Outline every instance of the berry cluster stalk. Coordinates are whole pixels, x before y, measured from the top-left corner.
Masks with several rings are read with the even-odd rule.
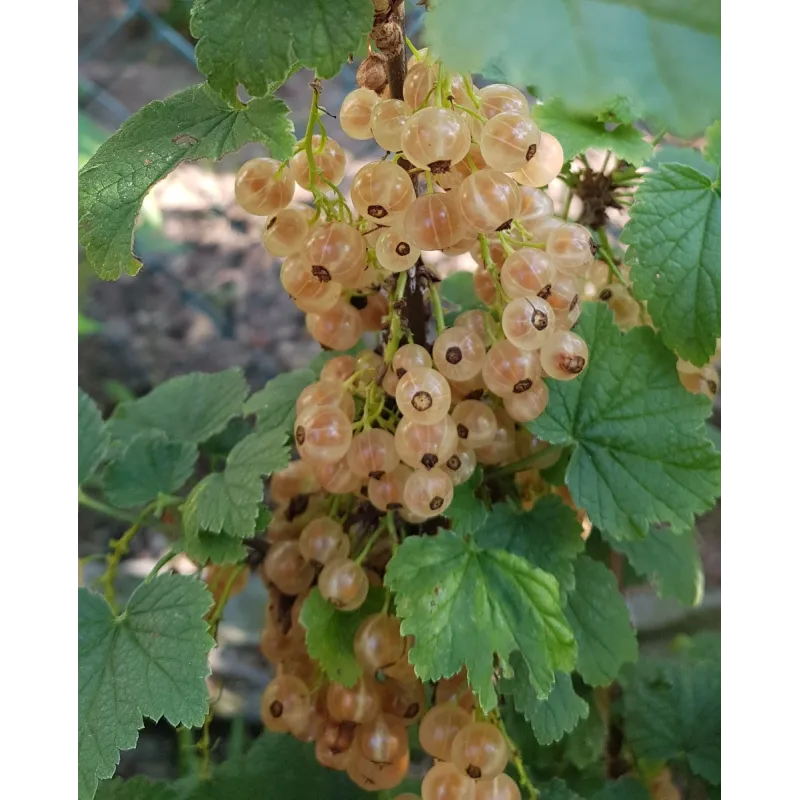
[[[408,328],[415,343],[425,346],[427,342],[427,323],[428,315],[420,281],[411,280],[408,284],[405,299],[405,316]],[[397,54],[388,59],[388,74],[391,98],[403,100],[403,86],[406,75],[407,53],[404,45]],[[403,3],[399,3],[394,12],[394,18],[401,29],[403,40],[405,42],[405,12]],[[419,179],[412,176],[416,194],[421,194]]]

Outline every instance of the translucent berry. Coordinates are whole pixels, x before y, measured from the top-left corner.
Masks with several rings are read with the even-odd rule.
[[[468,711],[454,703],[443,703],[430,709],[421,720],[419,728],[419,737],[420,745],[428,754],[441,761],[449,761],[452,742],[458,732],[472,721],[472,716]]]
[[[504,309],[502,317],[502,325],[504,333],[510,342],[522,350],[539,350],[543,344],[556,330],[556,319],[554,311],[547,301],[536,295],[532,295],[514,299]]]
[[[521,169],[536,155],[541,137],[540,129],[527,113],[511,112],[503,112],[490,119],[484,127],[480,141],[481,151],[487,164],[493,169],[509,172]]]
[[[494,279],[489,271],[485,269],[478,269],[473,275],[473,283],[475,292],[478,298],[486,305],[492,305],[495,301],[497,296],[497,292]]]
[[[402,150],[407,159],[416,166],[423,169],[429,169],[435,174],[442,174],[448,172],[451,166],[462,160],[469,151],[471,139],[469,129],[464,119],[452,110],[436,107],[419,109],[408,121],[401,136]]]
[[[402,346],[397,350],[392,360],[392,367],[400,379],[407,371],[416,367],[422,367],[429,368],[433,365],[431,356],[425,348],[417,344],[410,343]]]
[[[378,103],[380,98],[373,90],[365,88],[357,88],[346,95],[341,104],[338,119],[343,131],[353,139],[366,140],[373,138],[371,127],[371,115],[374,108]]]
[[[416,262],[420,255],[420,250],[412,244],[401,228],[393,227],[382,231],[375,245],[375,253],[380,266],[394,273],[402,272],[411,268]]]
[[[262,697],[261,706],[262,721],[269,730],[275,732],[288,732],[292,727],[301,725],[307,718],[311,703],[311,699],[309,689],[301,679],[289,675],[281,675],[273,679],[267,686]]]
[[[380,147],[388,151],[395,152],[401,150],[401,136],[407,122],[413,112],[412,108],[404,100],[389,99],[379,101],[372,109],[370,121],[370,126],[375,140]]]
[[[374,764],[388,766],[407,754],[409,747],[407,729],[396,717],[384,714],[378,714],[373,720],[359,727],[356,738],[357,745],[361,753],[366,759]]]
[[[476,792],[474,800],[521,800],[522,796],[518,785],[509,775],[502,773],[490,780],[483,780],[476,782]]]
[[[398,465],[400,460],[395,445],[394,437],[388,431],[378,428],[365,430],[354,436],[347,454],[347,458],[351,471],[363,478],[380,478],[383,474],[393,471]]]
[[[519,394],[531,389],[534,383],[541,376],[541,367],[538,354],[534,352],[522,350],[508,340],[500,340],[487,353],[482,372],[482,376],[487,389],[500,397],[506,397],[515,393]]]
[[[416,723],[425,711],[426,705],[426,699],[424,685],[417,679],[404,683],[393,679],[389,679],[381,683],[381,703],[384,713],[389,714],[402,721],[403,725],[410,726]]]
[[[508,760],[508,748],[503,734],[493,724],[486,722],[473,722],[459,730],[454,738],[451,749],[451,762],[465,775],[476,780],[490,780],[504,770]]]
[[[496,239],[488,239],[487,246],[488,244],[489,257],[493,265],[498,268],[502,267],[507,257],[505,249],[500,241]],[[479,267],[485,268],[486,266],[483,255],[483,247],[480,241],[473,246],[471,252],[471,256]]]
[[[413,182],[406,171],[398,165],[390,161],[377,161],[365,165],[354,176],[351,188],[351,199],[357,212],[372,222],[391,226],[400,220],[415,198]]]
[[[314,474],[311,466],[303,460],[296,460],[289,463],[287,467],[273,474],[270,480],[270,491],[272,499],[280,503],[289,503],[295,495],[312,493],[319,490],[320,485]]]
[[[485,465],[494,465],[508,462],[516,459],[516,444],[515,423],[503,409],[496,409],[495,414],[499,424],[492,443],[484,447],[475,450],[478,462]]]
[[[428,251],[445,249],[462,240],[468,232],[468,225],[463,214],[458,193],[454,192],[421,195],[413,201],[403,220],[403,227],[411,243],[420,249]]]
[[[296,416],[302,414],[306,409],[318,406],[335,406],[339,408],[352,420],[355,412],[355,403],[351,394],[339,381],[327,380],[311,383],[302,390],[295,404]]]
[[[412,471],[410,467],[402,463],[394,470],[378,478],[371,478],[368,485],[368,497],[373,506],[380,511],[387,511],[398,510],[403,507],[403,494],[405,483]]]
[[[440,373],[428,368],[417,367],[407,371],[398,382],[396,393],[396,401],[399,409],[405,418],[411,421],[431,425],[447,416],[451,400],[451,394],[448,382]]]
[[[554,204],[549,195],[541,189],[521,185],[519,189],[521,198],[521,205],[517,220],[530,233],[542,220],[552,218],[554,213]],[[516,177],[516,174],[511,177]]]
[[[333,494],[350,494],[356,492],[362,484],[362,479],[350,470],[345,457],[334,463],[314,463],[313,468],[320,485],[324,490]]]
[[[433,766],[425,775],[422,782],[422,800],[475,800],[476,792],[476,786],[475,782],[462,773],[451,763],[447,761],[441,761]]]
[[[443,513],[449,506],[453,498],[453,485],[449,476],[442,470],[436,467],[430,470],[423,469],[417,470],[409,477],[404,490],[404,502],[407,509],[412,513],[425,518],[433,517]]]
[[[461,313],[456,317],[453,323],[454,327],[465,327],[480,338],[486,344],[489,340],[489,332],[496,334],[498,329],[497,324],[488,312],[478,309],[472,309]]]
[[[500,113],[509,112],[515,112],[529,115],[529,104],[524,94],[513,86],[502,84],[493,84],[482,88],[479,93],[481,101],[481,113],[489,120]]]
[[[336,608],[348,611],[360,607],[366,598],[369,587],[368,577],[361,566],[349,558],[335,558],[326,564],[319,576],[318,587],[323,597]]]
[[[444,330],[437,338],[433,347],[433,359],[438,371],[449,380],[467,380],[478,374],[481,370],[486,351],[484,344],[483,337],[474,333],[466,327],[460,326]]]
[[[438,465],[440,466],[454,454],[459,444],[456,426],[450,415],[446,416],[434,423],[426,424],[415,422],[405,417],[399,423],[394,437],[398,455],[404,463],[416,469],[421,468],[429,470]]]
[[[588,348],[584,340],[572,331],[556,331],[541,348],[541,365],[546,375],[559,380],[572,380],[582,373],[588,362]]]
[[[451,166],[449,172],[435,176],[436,183],[446,190],[458,189],[463,182],[468,177],[476,170],[487,169],[487,165],[480,150],[480,145],[474,142],[470,146],[467,156],[461,161]]]
[[[577,223],[564,223],[549,234],[546,245],[546,251],[551,258],[557,270],[572,274],[584,271],[586,266],[593,260],[595,247],[590,231]]]
[[[430,100],[436,79],[437,69],[424,63],[417,63],[408,70],[403,87],[403,98],[412,110],[416,110],[427,104]]]
[[[362,237],[355,228],[343,222],[334,221],[323,225],[313,230],[303,243],[302,254],[306,262],[311,265],[311,273],[319,282],[324,283],[334,280],[347,285],[357,279],[366,266],[366,248]]]
[[[352,440],[352,421],[340,408],[333,406],[318,406],[307,409],[297,418],[294,429],[294,440],[301,457],[311,462],[334,463],[345,457]]]
[[[335,557],[348,557],[350,543],[340,523],[328,517],[320,517],[311,521],[303,528],[298,541],[300,552],[305,560],[311,564],[323,566]]]
[[[312,145],[314,161],[316,167],[328,181],[335,185],[339,185],[344,177],[346,166],[346,157],[343,149],[336,141],[328,137],[323,141],[321,135],[313,135],[312,140]],[[311,178],[306,150],[304,149],[293,155],[290,161],[291,174],[297,184],[306,189],[311,187]],[[315,185],[324,190],[327,187],[318,174],[314,176]]]
[[[483,380],[482,374],[475,375],[475,377],[463,382],[455,381],[450,381],[452,401],[456,403],[466,399],[477,400],[483,399],[486,392],[486,387]]]
[[[297,541],[289,540],[275,543],[271,546],[263,565],[265,576],[269,582],[275,584],[282,593],[288,595],[297,595],[310,587],[315,575],[314,568],[303,557]]]
[[[388,313],[388,302],[386,297],[378,291],[372,294],[357,296],[364,299],[367,304],[363,307],[358,309],[364,330],[376,332],[382,330],[386,324],[385,319]],[[350,299],[352,304],[353,298]]]
[[[541,250],[533,248],[521,248],[513,253],[507,258],[500,275],[502,287],[509,298],[513,299],[533,295],[538,295],[555,280],[555,269],[549,256]]]
[[[320,381],[344,381],[351,377],[355,369],[355,358],[350,355],[340,355],[330,359],[322,366],[320,373]]]
[[[465,179],[458,191],[462,212],[467,223],[482,233],[488,233],[507,228],[520,209],[521,199],[518,187],[515,181],[504,173],[491,169],[474,173]]]
[[[451,415],[456,427],[459,442],[459,446],[470,449],[486,446],[492,442],[497,428],[497,421],[493,410],[487,405],[477,400],[463,400],[455,406]]]
[[[521,184],[532,187],[543,187],[552,182],[560,173],[564,164],[564,155],[562,146],[555,137],[548,133],[542,132],[538,148],[534,157],[527,162],[521,169],[513,172],[513,177]]]
[[[473,450],[463,449],[458,449],[441,467],[451,479],[455,487],[466,482],[472,475],[477,465],[477,458]]]
[[[270,216],[285,208],[292,200],[295,189],[295,181],[287,168],[280,170],[281,162],[270,158],[256,158],[248,161],[238,170],[235,181],[235,193],[238,203],[249,213],[261,216]]]
[[[342,285],[334,280],[322,283],[313,276],[309,265],[298,253],[285,259],[280,269],[280,281],[283,288],[300,308],[308,312],[312,311],[317,313],[331,309],[340,299],[342,292]]]
[[[388,764],[378,764],[374,763],[363,756],[360,748],[354,748],[354,752],[347,766],[347,774],[351,781],[359,788],[370,792],[377,792],[394,788],[401,784],[407,774],[410,762],[410,757],[408,752],[402,755],[395,761]]]
[[[325,347],[334,350],[345,350],[354,347],[360,339],[363,332],[363,324],[357,310],[351,304],[340,299],[333,307],[318,314],[311,324],[311,333],[315,340]]]
[[[535,381],[530,390],[517,394],[512,394],[504,399],[504,407],[509,416],[517,422],[524,423],[532,421],[543,413],[548,403],[549,393],[547,385],[540,379]]]
[[[353,646],[356,659],[364,669],[373,672],[395,664],[405,654],[405,640],[400,631],[400,621],[395,617],[391,617],[383,613],[369,615],[360,625],[355,635]]]
[[[281,210],[266,222],[262,236],[262,241],[265,248],[271,255],[278,257],[285,257],[298,252],[309,231],[308,213],[303,209],[290,207]]]
[[[330,716],[337,721],[363,724],[375,718],[380,710],[380,700],[378,688],[374,680],[364,674],[353,687],[346,687],[340,684],[333,682],[329,685],[327,693],[327,705]]]

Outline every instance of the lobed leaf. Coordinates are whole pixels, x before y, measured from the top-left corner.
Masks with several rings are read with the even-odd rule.
[[[254,393],[244,404],[244,414],[257,414],[259,431],[281,430],[289,435],[293,429],[295,418],[295,404],[302,390],[318,379],[314,371],[308,368],[303,368],[279,375],[267,382],[264,388]]]
[[[718,184],[691,167],[675,164],[663,164],[644,179],[637,192],[621,241],[635,248],[635,258],[629,258],[633,291],[637,298],[647,302],[648,312],[666,345],[698,366],[705,364],[714,353],[721,330],[721,199]]]
[[[99,147],[79,173],[79,241],[86,249],[86,257],[98,275],[105,280],[114,280],[124,273],[135,275],[141,267],[141,262],[131,251],[135,223],[144,198],[151,187],[184,161],[207,158],[218,159],[250,142],[256,142],[269,147],[274,158],[288,158],[294,143],[293,128],[288,108],[283,101],[270,96],[254,100],[239,109],[232,109],[206,85],[200,85],[185,90],[166,99],[152,102],[131,117]]]
[[[711,508],[720,490],[720,455],[706,436],[705,419],[711,407],[708,399],[685,392],[677,376],[674,357],[658,340],[651,329],[639,327],[623,335],[614,324],[611,311],[602,304],[586,303],[575,331],[589,344],[589,364],[581,376],[569,382],[546,379],[551,394],[546,412],[528,427],[544,440],[557,444],[576,444],[565,478],[577,506],[586,509],[591,520],[613,540],[645,537],[653,523],[667,522],[677,531],[692,528],[694,515]]]
[[[571,671],[575,658],[575,642],[560,605],[558,584],[552,576],[515,555],[499,550],[487,550],[450,532],[443,531],[434,537],[407,537],[389,562],[384,583],[395,595],[397,614],[403,621],[401,631],[417,640],[408,655],[421,680],[434,680],[453,675],[466,664],[469,682],[486,711],[495,707],[497,699],[492,677],[496,667],[508,675],[507,663],[512,652],[519,651],[529,670],[531,683],[538,695],[547,696],[554,683],[556,670]]]
[[[119,750],[134,748],[145,716],[157,721],[164,717],[172,725],[200,726],[208,709],[208,692],[205,679],[209,675],[208,654],[213,644],[204,616],[211,605],[211,597],[202,582],[190,577],[166,573],[136,587],[124,612],[116,616],[103,597],[83,588],[79,589],[79,799],[89,800],[94,796],[99,780],[112,776],[119,759]]]
[[[489,5],[483,0],[440,0],[425,18],[426,41],[452,71],[477,72],[518,86],[534,84],[542,97],[558,97],[574,112],[588,114],[621,106],[629,113],[686,138],[696,135],[720,115],[720,4],[683,0],[667,3],[648,0],[497,0]]]
[[[79,486],[90,478],[102,460],[107,448],[107,432],[100,412],[97,406],[89,395],[79,388],[79,451],[78,480]]]
[[[233,106],[238,103],[237,90],[240,83],[253,96],[260,97],[272,91],[285,81],[297,62],[316,71],[319,77],[325,79],[334,77],[351,52],[356,51],[372,27],[374,10],[370,0],[305,0],[301,4],[290,0],[195,0],[192,10],[190,28],[192,35],[197,39],[196,54],[199,69],[207,76],[209,85]]]

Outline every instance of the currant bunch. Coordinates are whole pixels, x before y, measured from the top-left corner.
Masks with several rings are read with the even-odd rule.
[[[328,768],[345,771],[359,787],[377,791],[398,786],[409,767],[408,726],[418,723],[421,747],[437,761],[421,786],[423,800],[512,800],[521,796],[517,784],[504,773],[510,753],[503,733],[483,717],[474,718],[475,700],[463,674],[437,683],[433,707],[426,711],[426,691],[408,658],[413,642],[403,634],[390,605],[363,620],[352,647],[364,674],[352,688],[329,680],[307,650],[300,613],[312,590],[342,613],[361,609],[372,586],[381,586],[386,565],[400,539],[448,511],[456,487],[468,480],[480,464],[491,468],[525,458],[541,445],[523,426],[543,413],[549,400],[545,377],[570,381],[582,373],[590,359],[585,341],[572,330],[581,315],[581,302],[615,292],[588,229],[555,216],[553,201],[543,188],[560,173],[564,161],[560,143],[533,122],[525,95],[502,83],[477,89],[468,75],[451,75],[422,50],[410,58],[402,98],[386,98],[380,57],[358,70],[362,85],[345,97],[338,115],[344,133],[358,140],[374,139],[387,156],[361,166],[352,178],[348,199],[339,188],[347,169],[345,150],[324,129],[315,86],[307,133],[285,163],[263,157],[246,162],[236,177],[236,196],[246,211],[265,217],[263,245],[272,256],[282,259],[279,281],[305,316],[308,331],[325,349],[352,352],[333,356],[297,398],[293,438],[298,458],[271,478],[272,519],[266,530],[267,551],[260,568],[270,596],[260,648],[277,673],[262,697],[264,726],[314,744],[317,760]],[[446,326],[433,272],[423,261],[430,250],[448,257],[470,253],[475,262],[474,288],[487,309],[464,311]],[[430,347],[414,341],[404,314],[405,290],[412,279],[427,290],[438,334]],[[614,314],[640,314],[636,300],[620,297]],[[314,205],[292,205],[297,185],[310,191]],[[377,347],[357,349],[367,331],[381,332]],[[520,473],[533,494],[538,473]]]

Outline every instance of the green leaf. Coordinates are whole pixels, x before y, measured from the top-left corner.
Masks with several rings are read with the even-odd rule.
[[[150,188],[182,162],[205,158],[218,159],[250,142],[257,142],[269,147],[276,158],[288,158],[294,143],[293,128],[285,102],[273,97],[254,100],[239,110],[233,110],[205,85],[188,88],[168,98],[150,103],[127,120],[116,133],[106,140],[79,173],[79,206],[80,242],[86,249],[87,258],[101,279],[114,280],[124,273],[135,275],[141,267],[141,262],[131,251],[134,226],[144,198]]]
[[[119,759],[119,750],[134,748],[145,716],[157,721],[164,717],[171,725],[200,726],[208,709],[208,691],[205,679],[209,675],[208,654],[214,643],[203,617],[211,605],[211,598],[203,583],[187,576],[164,574],[136,587],[123,614],[116,616],[103,597],[81,587],[79,594],[79,798],[89,800],[93,797],[99,779],[110,778]]]
[[[510,661],[514,671],[514,678],[500,680],[498,690],[504,695],[512,694],[514,705],[518,712],[522,713],[531,726],[537,741],[543,745],[549,745],[561,739],[565,733],[573,730],[581,719],[589,715],[589,706],[574,690],[571,677],[566,673],[559,671],[555,673],[555,682],[551,692],[546,698],[539,698],[531,685],[527,668],[523,660],[516,654],[512,654]]]
[[[210,779],[198,781],[186,794],[181,795],[181,800],[309,800],[313,798],[336,800],[366,800],[377,796],[373,793],[367,793],[357,788],[346,774],[323,768],[316,760],[313,747],[290,736],[265,731],[248,749],[243,757],[230,759],[216,766]]]
[[[718,786],[721,776],[721,671],[719,662],[706,661],[692,664],[680,662],[665,664],[655,668],[649,663],[646,668],[633,670],[633,679],[625,683],[623,697],[626,739],[637,759],[665,760],[670,761],[686,758],[691,771]]]
[[[240,83],[252,95],[260,97],[284,82],[296,61],[317,72],[319,78],[328,79],[334,77],[351,52],[355,51],[372,28],[374,9],[370,0],[309,0],[299,3],[288,0],[196,0],[192,9],[190,31],[197,40],[196,55],[199,69],[207,76],[209,84],[231,104],[237,104],[237,89]]]
[[[591,800],[650,800],[651,796],[647,788],[638,780],[630,776],[625,776],[615,781],[610,781],[598,792],[592,795]]]
[[[502,667],[513,651],[519,651],[529,670],[532,685],[539,694],[546,695],[554,683],[554,670],[571,671],[575,658],[575,642],[560,606],[558,584],[552,576],[532,566],[522,558],[500,550],[486,550],[450,532],[441,531],[436,537],[407,537],[388,564],[384,583],[395,595],[397,614],[402,620],[402,633],[415,636],[416,642],[408,654],[421,680],[435,680],[455,674],[465,663],[470,685],[476,692],[485,711],[494,708],[497,702],[492,676],[498,659]]]
[[[610,150],[621,159],[637,166],[642,164],[652,154],[652,146],[642,138],[641,133],[630,124],[620,124],[608,131],[605,124],[597,119],[597,115],[577,113],[569,110],[560,100],[553,99],[535,107],[532,111],[532,116],[543,130],[556,137],[564,150],[564,158],[568,161],[591,148],[601,150]]]
[[[188,538],[195,537],[201,529],[214,533],[224,532],[230,536],[245,538],[254,534],[259,505],[264,497],[263,477],[288,466],[290,455],[285,433],[281,430],[273,430],[265,433],[258,431],[246,437],[235,446],[228,457],[224,472],[210,474],[195,486],[182,507],[184,532]]]
[[[243,373],[239,367],[216,373],[191,373],[166,381],[142,398],[121,403],[108,423],[112,438],[128,441],[142,431],[155,429],[164,432],[170,439],[197,444],[222,431],[231,419],[240,415],[248,389]]]
[[[582,529],[574,512],[556,496],[548,495],[538,500],[531,511],[519,512],[504,502],[494,506],[485,524],[476,537],[477,543],[484,547],[505,550],[525,558],[534,566],[554,575],[563,590],[570,590],[575,584],[573,561],[586,547],[581,535]]]
[[[474,286],[473,273],[465,271],[458,271],[444,279],[439,285],[439,292],[442,299],[458,307],[460,311],[464,311],[483,307],[482,303],[476,295]]]
[[[306,629],[306,643],[309,655],[318,663],[329,679],[349,687],[354,685],[363,672],[355,657],[353,647],[354,638],[358,628],[367,616],[379,612],[383,605],[385,597],[384,589],[371,588],[364,604],[354,611],[341,611],[336,609],[322,597],[318,589],[314,588],[304,602],[300,615],[300,622]]]
[[[579,556],[575,563],[576,586],[567,596],[566,616],[574,632],[578,647],[577,670],[588,684],[595,686],[606,686],[615,678],[624,663],[636,661],[638,653],[636,637],[624,599],[618,590],[615,576],[607,567],[587,556]]]
[[[199,530],[184,531],[183,547],[189,557],[201,565],[209,562],[220,565],[239,562],[245,557],[247,552],[241,539],[224,533],[215,533],[197,529]]]
[[[96,800],[178,800],[179,796],[178,792],[169,784],[161,782],[153,782],[141,776],[136,776],[126,780],[115,778],[109,781],[105,781],[100,784],[96,796]]]
[[[455,487],[453,499],[445,514],[447,518],[451,520],[453,530],[462,536],[475,534],[485,523],[489,513],[485,504],[477,495],[477,491],[482,482],[483,476],[482,468],[478,466],[467,482]]]
[[[246,402],[244,408],[244,414],[257,414],[259,431],[282,430],[288,435],[293,429],[295,418],[295,405],[299,395],[305,387],[317,380],[317,375],[310,369],[304,368],[279,375],[267,382],[264,388],[254,393]]]
[[[707,398],[687,393],[676,376],[675,357],[659,342],[651,328],[638,327],[623,336],[614,324],[611,311],[602,304],[586,303],[575,331],[589,344],[589,364],[580,377],[571,381],[547,381],[550,393],[549,405],[543,415],[528,426],[538,437],[556,444],[574,443],[576,447],[567,470],[566,481],[577,506],[586,509],[592,522],[612,539],[627,539],[645,536],[653,523],[664,522],[681,531],[692,527],[694,515],[710,508],[720,492],[720,457],[706,436],[705,419],[711,408]]]
[[[721,170],[721,122],[717,121],[706,130],[706,144],[703,153],[706,160]]]
[[[651,530],[645,538],[640,539],[610,542],[611,546],[625,555],[636,572],[651,581],[659,596],[664,597],[673,597],[685,606],[695,606],[701,602],[704,590],[704,576],[703,567],[699,554],[694,529],[677,533],[667,528]]]
[[[541,97],[559,97],[573,111],[589,114],[623,105],[635,115],[686,138],[695,135],[720,116],[720,4],[678,0],[670,3],[636,0],[498,0],[488,5],[482,0],[440,0],[426,16],[426,41],[449,68],[461,72],[479,72],[515,85],[535,85]]]
[[[719,189],[709,178],[690,167],[674,164],[664,164],[645,177],[638,190],[620,241],[635,248],[636,259],[629,259],[634,295],[647,303],[648,312],[666,345],[684,358],[699,366],[705,364],[714,353],[721,330],[721,199]]]
[[[107,467],[103,479],[104,491],[112,505],[125,508],[144,504],[156,498],[159,493],[169,494],[178,490],[186,481],[192,473],[197,456],[197,449],[193,444],[169,440],[162,431],[144,431],[132,439],[120,456]]]
[[[674,163],[682,164],[693,168],[713,180],[717,175],[717,169],[706,161],[700,151],[690,147],[682,147],[662,144],[651,158],[647,161],[646,166],[654,169],[661,164]]]
[[[566,473],[572,454],[571,448],[564,448],[560,454],[557,462],[540,470],[540,475],[545,481],[553,486],[566,486]]]
[[[79,454],[78,481],[79,485],[83,484],[93,473],[101,461],[107,448],[107,432],[100,412],[92,398],[79,388]]]
[[[555,778],[545,783],[537,784],[538,795],[536,800],[582,800],[581,796],[576,793],[561,778]]]
[[[607,735],[607,727],[592,695],[588,701],[588,715],[578,722],[577,727],[566,737],[564,755],[577,769],[584,770],[601,760],[606,745]]]

